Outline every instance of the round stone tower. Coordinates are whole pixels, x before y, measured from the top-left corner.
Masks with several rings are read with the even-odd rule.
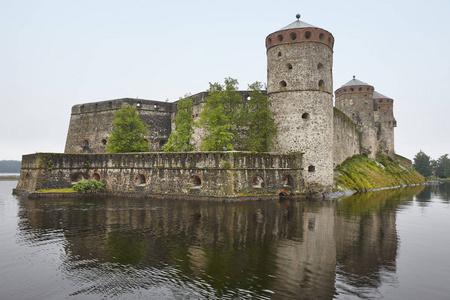
[[[336,108],[340,110],[353,120],[362,134],[361,143],[361,151],[367,154],[370,158],[374,159],[376,156],[378,144],[377,143],[377,130],[375,126],[374,107],[373,95],[374,87],[368,84],[358,80],[353,75],[353,79],[348,82],[335,91],[335,101]]]
[[[276,113],[275,124],[278,130],[274,143],[275,151],[284,153],[303,152],[304,180],[306,185],[310,187],[316,186],[330,188],[333,183],[333,127],[332,70],[334,37],[330,32],[299,20],[301,15],[297,15],[296,21],[277,31],[268,35],[266,39],[268,73],[267,84],[268,99],[271,103],[271,109]]]
[[[394,155],[394,128],[397,124],[393,114],[393,104],[394,100],[379,93],[374,90],[373,95],[375,110],[375,123],[378,129],[377,138],[378,136],[378,144],[379,152],[390,155]]]

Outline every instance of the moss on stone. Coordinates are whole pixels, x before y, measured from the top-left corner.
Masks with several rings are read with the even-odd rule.
[[[358,155],[347,159],[342,164],[335,168],[334,176],[335,188],[338,190],[355,190],[360,191],[377,189],[387,187],[424,183],[425,179],[416,171],[395,161],[390,157],[386,155],[379,155],[375,161],[365,156]]]

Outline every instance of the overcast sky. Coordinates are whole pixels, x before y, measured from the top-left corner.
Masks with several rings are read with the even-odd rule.
[[[63,152],[70,118],[71,107],[76,104],[128,97],[172,102],[187,93],[195,93],[206,90],[211,82],[222,82],[226,76],[238,79],[242,90],[255,81],[266,82],[265,36],[293,22],[297,13],[301,13],[301,20],[331,32],[335,38],[333,76],[335,90],[355,76],[359,80],[373,85],[378,92],[394,99],[394,114],[399,126],[395,130],[395,149],[397,153],[412,159],[420,149],[434,158],[450,152],[450,100],[448,89],[450,85],[450,0],[408,1],[293,1],[281,0],[235,1],[151,1],[128,1],[0,0],[0,116],[1,136],[0,159],[21,159],[21,155],[39,152]]]

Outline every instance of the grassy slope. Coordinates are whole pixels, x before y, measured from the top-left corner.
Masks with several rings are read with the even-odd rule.
[[[358,191],[410,184],[424,183],[425,179],[416,171],[410,168],[396,162],[393,159],[386,155],[380,155],[376,161],[360,155],[349,158],[340,165],[335,168],[335,186],[337,190],[358,190]]]

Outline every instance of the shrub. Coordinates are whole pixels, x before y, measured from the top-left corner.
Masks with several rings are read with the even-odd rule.
[[[98,181],[89,179],[85,179],[85,180],[80,181],[73,185],[73,190],[80,193],[96,193],[105,191],[105,189],[104,184]]]

